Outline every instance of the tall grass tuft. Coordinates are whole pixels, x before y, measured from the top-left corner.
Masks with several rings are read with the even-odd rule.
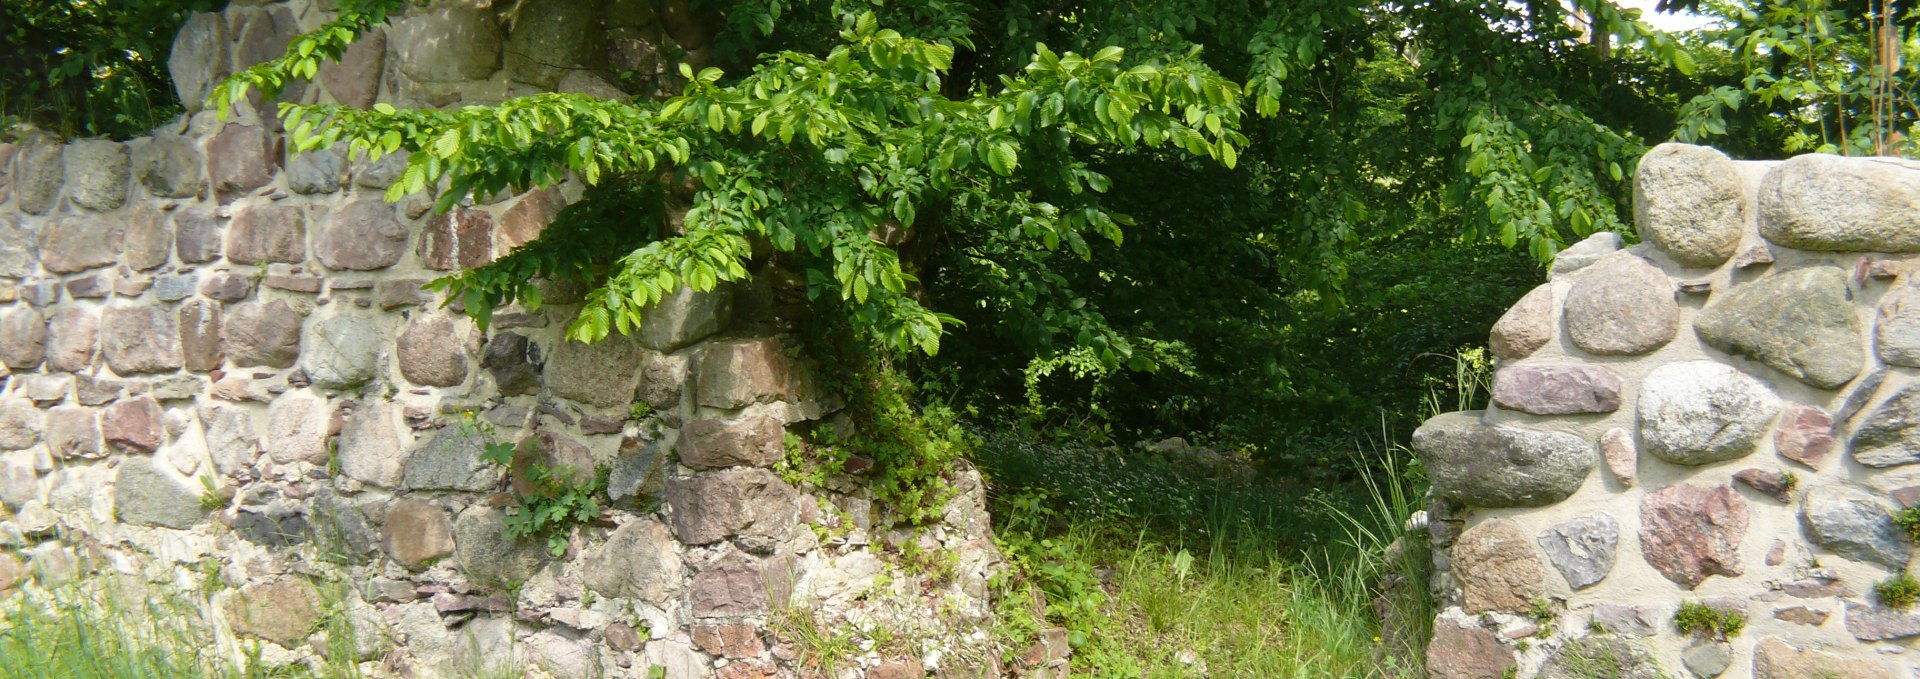
[[[236,663],[214,651],[212,625],[201,609],[185,598],[153,593],[142,583],[103,576],[48,590],[21,593],[0,602],[0,678],[23,679],[155,677],[161,679],[219,676],[246,676]]]

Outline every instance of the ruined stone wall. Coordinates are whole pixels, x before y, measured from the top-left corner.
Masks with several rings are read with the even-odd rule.
[[[1920,162],[1810,155],[1781,162],[1736,162],[1709,148],[1665,143],[1645,155],[1635,177],[1635,222],[1643,243],[1623,250],[1618,236],[1604,233],[1561,253],[1547,282],[1524,297],[1492,328],[1491,345],[1499,360],[1488,410],[1445,414],[1424,423],[1413,439],[1439,500],[1422,518],[1434,545],[1442,605],[1428,657],[1432,677],[1912,677],[1920,666],[1920,615],[1880,601],[1873,588],[1910,567],[1916,549],[1894,518],[1920,497],[1920,290],[1911,279],[1920,267]],[[1675,614],[1684,603],[1741,615],[1744,627],[1732,635],[1676,629]]]
[[[485,198],[436,215],[418,195],[393,205],[381,199],[403,159],[363,162],[330,151],[289,157],[276,121],[243,110],[224,123],[204,110],[131,142],[34,138],[0,146],[0,364],[0,596],[106,576],[206,595],[226,649],[258,648],[268,665],[313,662],[328,647],[326,615],[346,615],[363,668],[372,675],[445,676],[498,664],[514,675],[752,677],[818,674],[792,627],[816,624],[859,643],[834,676],[909,677],[931,670],[959,676],[985,663],[986,579],[996,568],[978,474],[960,469],[944,523],[916,531],[889,529],[864,477],[840,476],[797,488],[774,471],[789,427],[832,422],[839,404],[811,378],[773,284],[677,295],[652,312],[642,332],[586,346],[561,339],[578,294],[551,288],[541,310],[502,309],[485,333],[422,285],[447,272],[484,263],[535,237],[580,186]],[[682,3],[623,0],[480,1],[417,6],[285,96],[286,100],[450,107],[550,89],[624,96],[614,72],[660,73],[664,51],[700,60],[706,37]],[[180,33],[170,65],[182,97],[195,108],[221,76],[279,54],[294,35],[325,22],[330,2],[235,2],[229,10],[194,16]],[[604,517],[569,534],[562,549],[506,537],[505,519],[529,472],[481,460],[484,445],[523,443],[523,461],[605,471]],[[911,548],[954,555],[947,568],[906,568],[886,554]]]

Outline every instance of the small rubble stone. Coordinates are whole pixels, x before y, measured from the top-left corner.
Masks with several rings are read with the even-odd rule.
[[[230,308],[223,322],[222,335],[227,356],[236,367],[254,367],[287,368],[293,366],[301,352],[302,317],[282,299],[265,302],[256,300],[236,305]]]
[[[100,321],[100,348],[107,364],[118,375],[167,372],[179,369],[185,364],[176,317],[165,308],[141,306],[109,306],[104,309]]]
[[[1790,489],[1783,474],[1756,468],[1748,468],[1735,473],[1733,478],[1757,491],[1784,503],[1790,500]]]
[[[1601,438],[1600,445],[1603,459],[1612,478],[1623,487],[1629,488],[1633,486],[1637,477],[1637,448],[1630,432],[1621,428],[1613,428],[1606,431]]]
[[[147,454],[157,449],[162,441],[162,410],[153,398],[143,397],[119,401],[101,411],[99,422],[103,438],[106,444],[120,452],[134,454]]]
[[[278,263],[302,263],[307,257],[305,212],[299,206],[285,203],[246,204],[236,211],[226,233],[226,256],[233,263],[250,265],[271,262]]]
[[[413,499],[401,499],[390,508],[382,532],[382,545],[388,555],[403,566],[412,569],[419,569],[453,554],[455,546],[452,523],[444,509],[424,501]]]
[[[1834,448],[1835,440],[1834,420],[1827,412],[1817,407],[1797,404],[1793,404],[1786,407],[1776,428],[1774,440],[1776,452],[1782,457],[1792,460],[1817,471]]]
[[[402,375],[410,382],[421,385],[444,387],[456,386],[465,381],[468,371],[468,361],[464,349],[466,342],[460,335],[458,323],[445,315],[421,315],[414,318],[405,328],[397,340],[396,349]]]
[[[1774,610],[1773,618],[1796,624],[1818,627],[1825,624],[1830,616],[1830,611],[1811,608],[1804,606],[1793,606]]]

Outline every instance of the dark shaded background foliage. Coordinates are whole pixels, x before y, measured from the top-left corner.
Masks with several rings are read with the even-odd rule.
[[[128,138],[142,135],[183,111],[173,89],[166,64],[171,44],[181,25],[194,12],[220,9],[227,0],[0,0],[0,117],[0,123],[26,123],[66,136],[97,136]],[[0,135],[12,125],[0,124]]]

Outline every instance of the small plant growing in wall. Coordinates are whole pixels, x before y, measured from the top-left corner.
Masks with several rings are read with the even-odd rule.
[[[1905,508],[1893,517],[1893,521],[1909,541],[1920,543],[1920,506]]]
[[[1920,601],[1920,581],[1905,570],[1890,578],[1876,583],[1873,589],[1876,598],[1882,605],[1892,609],[1905,610]]]
[[[1724,639],[1735,636],[1744,628],[1745,620],[1744,615],[1737,611],[1724,611],[1700,602],[1683,602],[1673,617],[1675,626],[1679,632]]]

